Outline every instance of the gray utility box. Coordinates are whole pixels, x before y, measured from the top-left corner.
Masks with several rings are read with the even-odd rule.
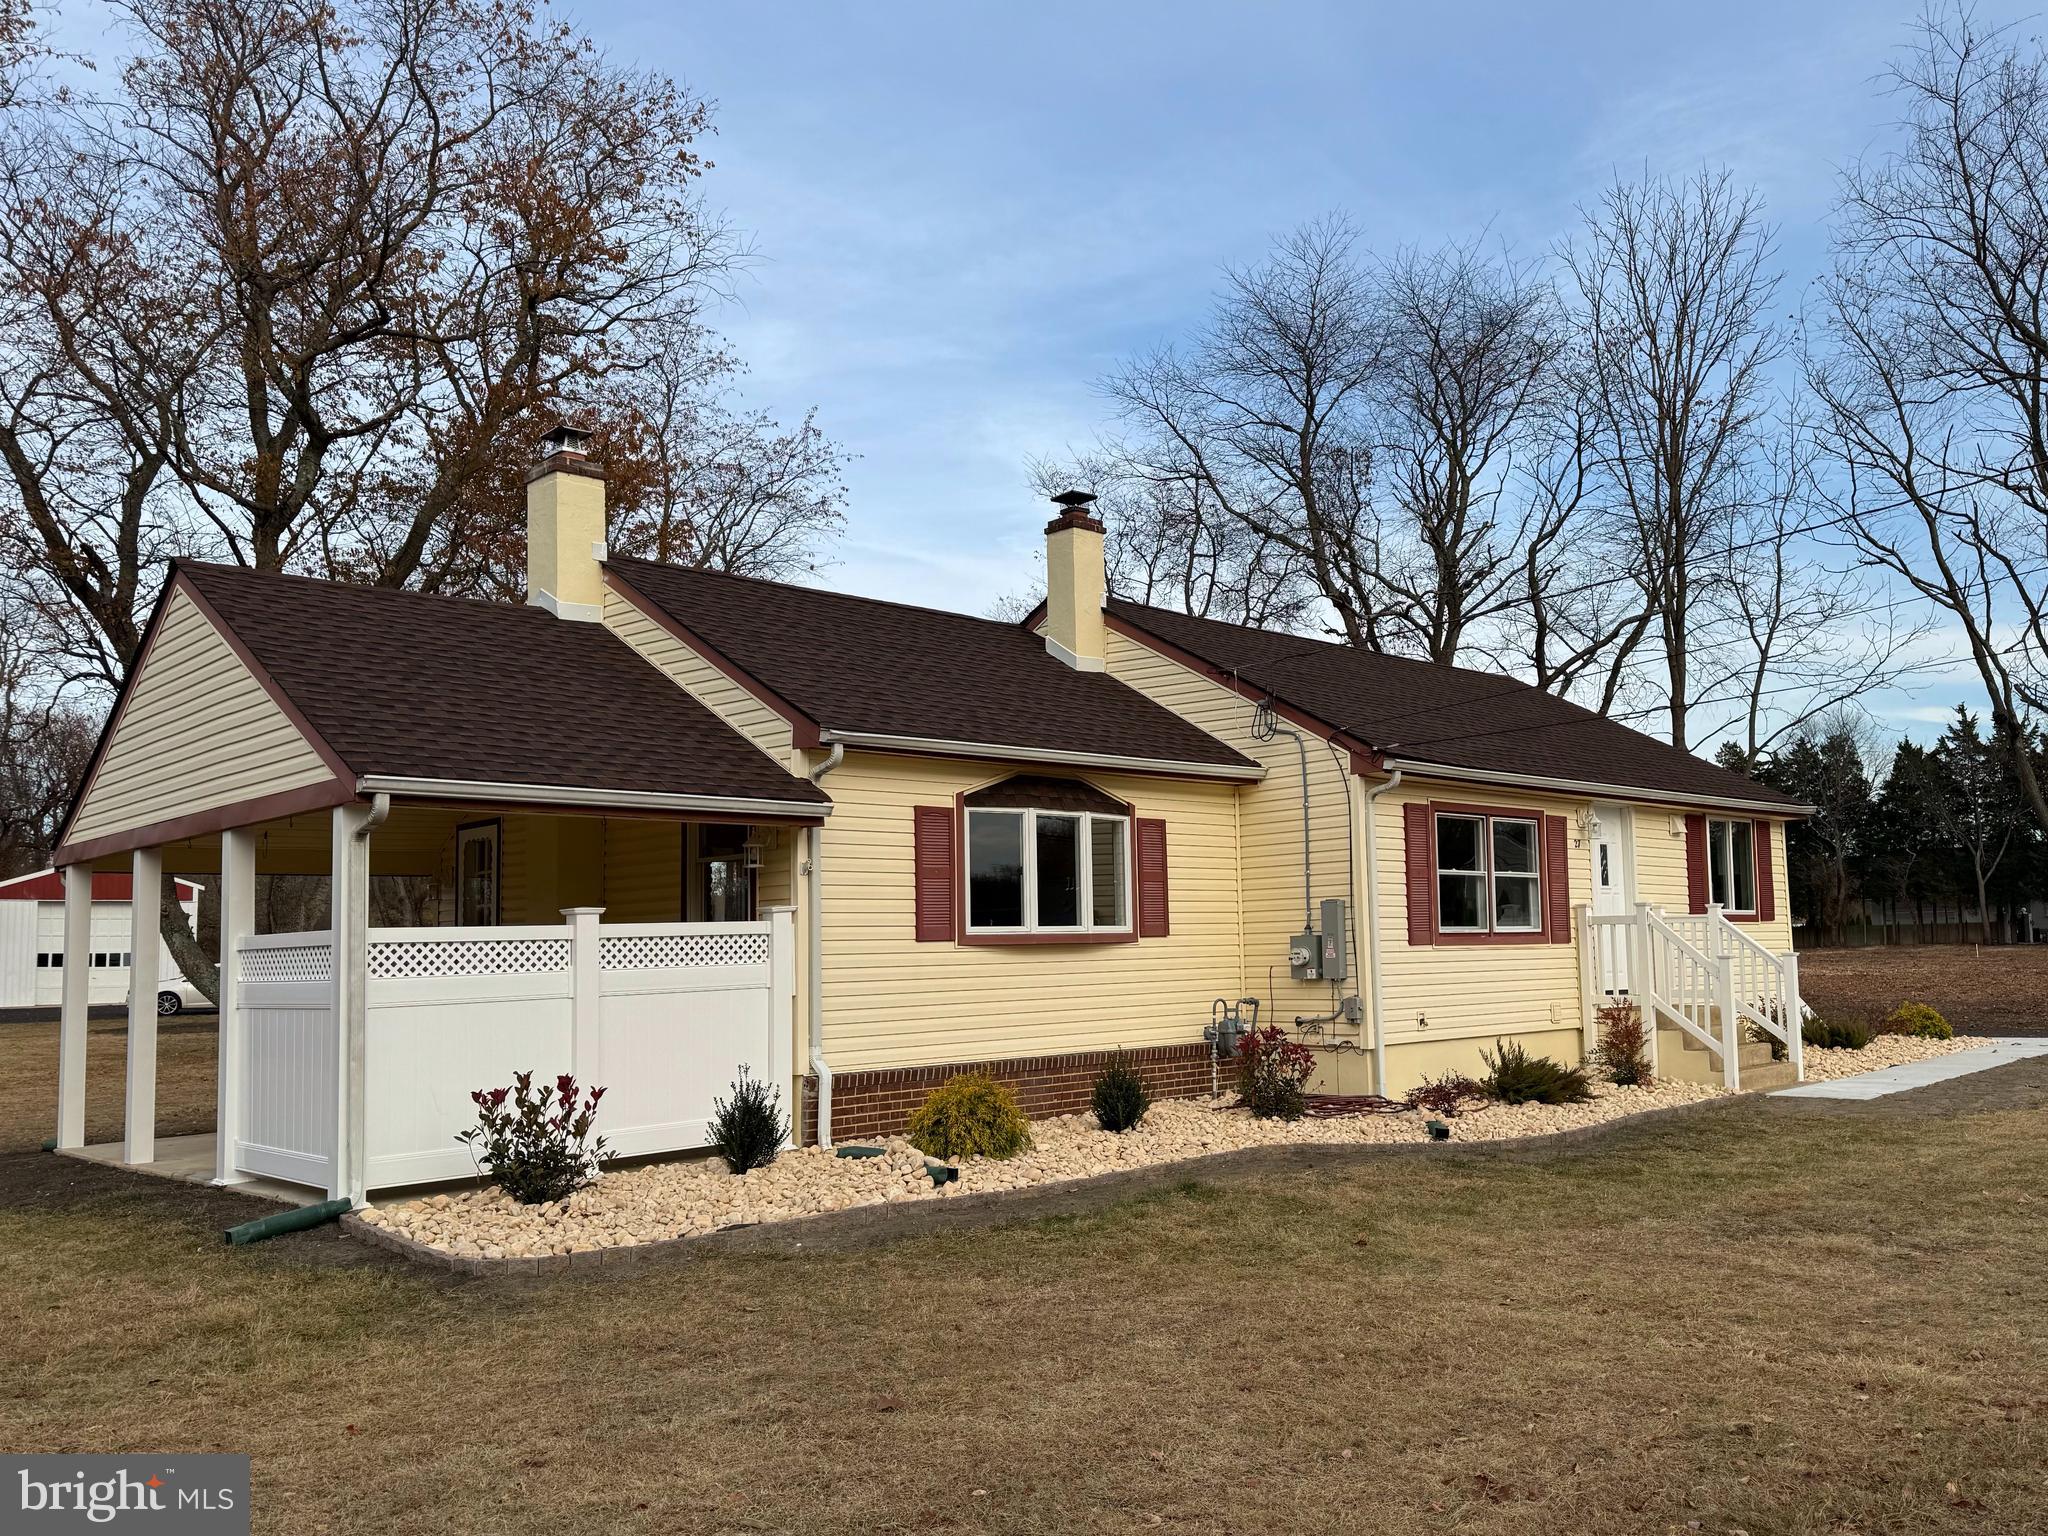
[[[1321,945],[1320,954],[1322,979],[1334,981],[1348,980],[1347,915],[1347,902],[1340,898],[1328,898],[1321,902]]]
[[[1311,929],[1294,936],[1289,943],[1290,976],[1297,981],[1348,980],[1347,903],[1342,898],[1323,900],[1320,907],[1320,930]]]

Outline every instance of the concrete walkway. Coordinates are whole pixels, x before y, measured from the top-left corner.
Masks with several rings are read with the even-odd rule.
[[[2048,1039],[2000,1038],[1987,1040],[1982,1048],[1961,1051],[1841,1079],[1808,1083],[1778,1091],[1774,1096],[1858,1100],[1874,1099],[1979,1072],[2014,1061],[2048,1055]]]

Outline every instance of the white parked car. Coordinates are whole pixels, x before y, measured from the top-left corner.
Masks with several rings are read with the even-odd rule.
[[[181,978],[161,983],[157,1001],[157,1011],[160,1016],[172,1016],[187,1010],[212,1010],[215,1005],[194,984]]]

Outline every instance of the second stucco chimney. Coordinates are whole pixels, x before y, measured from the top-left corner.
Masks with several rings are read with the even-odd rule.
[[[547,433],[540,442],[540,460],[527,476],[527,601],[567,620],[601,621],[603,598],[601,563],[605,557],[605,495],[603,470],[588,458],[589,431],[564,422]]]
[[[1046,527],[1047,600],[1044,639],[1047,651],[1069,666],[1082,671],[1100,671],[1105,669],[1106,639],[1103,611],[1106,595],[1104,525],[1088,510],[1097,498],[1090,493],[1070,489],[1051,498],[1062,510]]]

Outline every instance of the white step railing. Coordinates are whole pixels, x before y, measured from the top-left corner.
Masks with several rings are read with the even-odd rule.
[[[1796,955],[1775,955],[1714,907],[1705,913],[1670,917],[1647,903],[1628,914],[1594,915],[1589,905],[1579,907],[1585,1048],[1589,1053],[1597,1047],[1597,1009],[1622,999],[1645,1010],[1653,1073],[1657,1068],[1655,1044],[1658,1025],[1668,1022],[1712,1052],[1728,1088],[1740,1089],[1740,1047],[1752,1031],[1782,1043],[1796,1079],[1803,1080],[1802,1014]]]

